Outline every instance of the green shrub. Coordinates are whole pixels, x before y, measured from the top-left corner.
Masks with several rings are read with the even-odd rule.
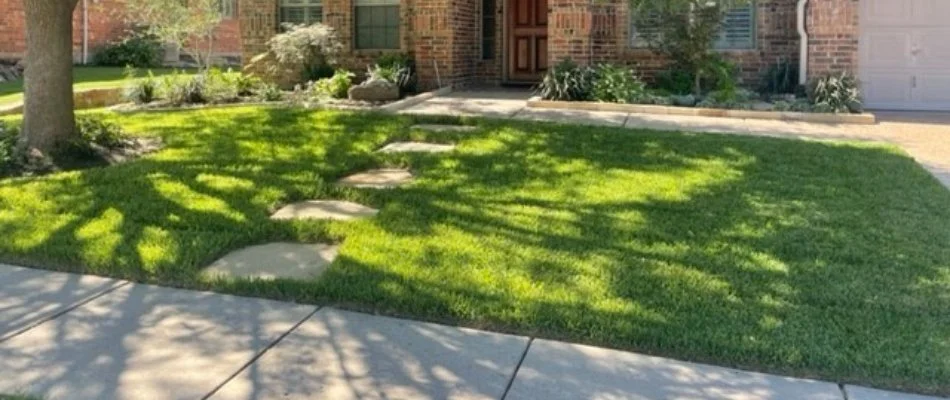
[[[251,75],[246,75],[235,71],[231,76],[237,91],[238,95],[243,97],[252,96],[263,86],[263,81],[255,76]]]
[[[339,99],[347,97],[349,89],[352,85],[352,79],[354,74],[346,70],[341,69],[336,71],[332,77],[322,79],[314,83],[311,89],[313,94],[319,97],[327,97]]]
[[[120,126],[114,122],[108,121],[99,116],[80,116],[76,118],[76,130],[80,141],[86,145],[93,144],[108,148],[116,148],[122,145],[123,139],[126,135]]]
[[[780,111],[803,112],[813,112],[814,110],[812,106],[808,100],[804,99],[798,99],[792,102],[786,101],[777,101],[773,103],[773,111]]]
[[[407,54],[403,53],[387,53],[378,58],[376,64],[378,68],[389,70],[393,76],[393,82],[399,86],[401,94],[416,93],[418,83],[415,60]]]
[[[700,82],[701,93],[707,93],[713,91],[728,91],[735,90],[738,86],[736,77],[737,69],[734,64],[718,55],[709,57],[701,69],[702,75]],[[677,66],[660,72],[655,75],[655,88],[676,95],[683,95],[694,94],[695,74],[691,71]]]
[[[767,94],[794,94],[798,86],[799,70],[797,64],[783,58],[774,64],[770,65],[764,74],[759,89],[760,93]]]
[[[751,109],[755,101],[758,100],[756,94],[748,90],[735,88],[730,90],[711,91],[702,101],[697,104],[698,107],[728,109]]]
[[[268,102],[281,101],[284,97],[284,92],[275,84],[265,84],[261,86],[257,93],[258,98],[263,101]]]
[[[645,94],[645,85],[639,78],[634,71],[630,68],[603,63],[597,66],[594,72],[595,78],[592,89],[592,99],[601,102],[628,103],[635,102]]]
[[[205,102],[216,103],[224,103],[237,101],[240,96],[240,90],[237,82],[241,75],[239,72],[233,72],[229,70],[225,72],[217,68],[212,68],[205,73],[201,97]]]
[[[188,104],[199,104],[207,102],[205,95],[206,76],[200,74],[196,75],[190,75],[177,72],[176,73],[164,76],[162,79],[161,89],[162,97],[168,100],[170,104],[177,106]]]
[[[154,36],[142,33],[134,33],[120,41],[111,43],[97,50],[93,56],[92,63],[99,66],[116,66],[120,67],[131,66],[139,68],[147,68],[160,66],[162,62],[164,54],[162,45],[158,39]]]
[[[148,104],[158,99],[158,94],[160,83],[151,71],[148,71],[147,76],[143,78],[137,78],[135,70],[131,67],[127,67],[126,74],[126,84],[124,90],[124,98],[137,104]]]
[[[313,81],[331,76],[334,72],[333,66],[343,47],[334,29],[324,24],[302,25],[284,24],[286,31],[272,37],[268,43],[269,48],[280,62],[289,65],[303,65],[303,74],[301,82]]]
[[[812,80],[808,87],[808,98],[813,106],[814,111],[821,112],[846,113],[859,113],[863,111],[863,107],[860,97],[859,83],[855,77],[848,73],[842,73],[838,74],[832,74]]]
[[[546,100],[567,101],[583,101],[591,99],[594,80],[594,74],[591,68],[584,66],[579,66],[569,59],[565,59],[560,62],[548,70],[542,81],[536,89],[536,93]]]
[[[16,164],[16,145],[18,133],[18,129],[15,128],[6,124],[2,121],[0,121],[0,176],[4,175],[14,169]]]

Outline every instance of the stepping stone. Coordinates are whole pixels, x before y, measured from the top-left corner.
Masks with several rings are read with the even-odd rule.
[[[318,277],[332,262],[338,254],[338,246],[325,244],[274,243],[245,248],[231,253],[213,263],[205,270],[206,274],[224,277],[256,278],[270,280],[279,278],[310,279]]]
[[[477,127],[474,126],[458,125],[430,124],[419,124],[411,127],[411,129],[416,129],[434,132],[471,132],[477,130]]]
[[[375,216],[378,212],[378,210],[355,203],[344,201],[333,201],[313,200],[290,204],[282,208],[272,215],[270,219],[279,220],[315,219],[344,221]]]
[[[410,182],[413,178],[412,174],[407,170],[403,169],[376,169],[344,177],[339,183],[346,186],[360,188],[370,188],[383,189],[396,187]]]
[[[419,142],[395,142],[387,145],[380,149],[379,152],[386,153],[402,153],[413,152],[436,153],[452,151],[455,147],[454,145],[448,145]]]

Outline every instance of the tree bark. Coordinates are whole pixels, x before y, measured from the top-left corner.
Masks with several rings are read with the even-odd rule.
[[[24,123],[19,145],[22,150],[37,149],[47,154],[75,134],[72,69],[73,59],[72,36],[72,15],[78,0],[24,0],[27,51],[24,78]]]

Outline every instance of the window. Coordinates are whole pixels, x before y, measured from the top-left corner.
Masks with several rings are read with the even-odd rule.
[[[355,48],[360,49],[400,49],[399,34],[400,19],[399,10],[399,0],[355,0]]]
[[[720,38],[714,43],[714,48],[722,50],[731,49],[755,49],[755,8],[753,3],[748,5],[735,8],[726,13],[722,27],[720,31]]]
[[[228,19],[234,19],[237,15],[237,0],[220,0],[220,11],[223,18]]]
[[[323,19],[323,15],[322,0],[280,0],[279,7],[279,22],[281,25],[286,24],[302,24],[307,25],[321,23]]]
[[[724,18],[719,37],[713,45],[714,49],[721,50],[755,49],[755,5],[751,3],[728,11]],[[654,38],[660,34],[654,23],[659,16],[651,16],[650,27],[640,29],[636,27],[632,17],[630,24],[630,47],[640,48],[647,47],[649,38]]]
[[[482,0],[482,40],[481,47],[483,60],[491,60],[495,58],[495,46],[496,24],[496,4],[495,0]]]

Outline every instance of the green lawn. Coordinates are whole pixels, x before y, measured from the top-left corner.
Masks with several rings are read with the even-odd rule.
[[[118,87],[122,86],[125,72],[124,68],[106,67],[82,67],[76,66],[73,71],[74,77],[74,90],[94,89]],[[0,83],[0,105],[16,103],[22,101],[23,81],[20,81]],[[176,70],[167,68],[151,69],[156,76],[173,73]],[[139,75],[143,76],[148,72],[145,70],[139,70]]]
[[[485,120],[464,120],[481,128],[475,133],[428,134],[410,130],[413,117],[261,108],[235,108],[115,117],[131,131],[165,138],[165,151],[127,165],[0,182],[0,260],[171,285],[315,303],[607,346],[722,365],[920,392],[950,394],[950,192],[898,149],[881,145],[657,132]],[[281,240],[342,242],[340,257],[319,281],[234,282],[202,280],[200,269],[228,251],[249,245]],[[287,201],[341,197],[381,208],[378,218],[355,222],[272,222],[268,214]],[[332,182],[347,173],[381,165],[411,166],[419,180],[406,188],[382,191],[339,189]],[[460,144],[457,152],[439,155],[382,156],[372,152],[386,142],[405,137]]]

